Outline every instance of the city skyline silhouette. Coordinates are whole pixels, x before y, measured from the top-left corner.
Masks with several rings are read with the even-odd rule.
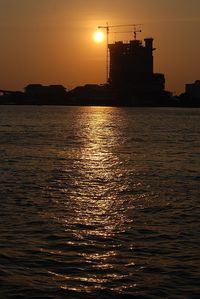
[[[87,83],[100,84],[105,82],[105,42],[97,45],[93,40],[93,34],[97,27],[107,23],[114,25],[118,24],[139,23],[143,24],[141,39],[152,36],[155,40],[155,46],[158,50],[156,54],[155,65],[155,71],[164,73],[166,77],[166,88],[176,94],[184,91],[184,85],[199,79],[199,60],[200,42],[195,33],[200,21],[198,12],[200,7],[200,2],[193,0],[189,2],[185,1],[175,1],[171,2],[145,1],[119,1],[116,5],[115,1],[88,1],[84,4],[80,1],[74,1],[70,3],[63,1],[49,1],[43,0],[39,2],[35,1],[9,1],[1,0],[0,2],[1,64],[0,87],[6,90],[21,90],[30,83],[41,83],[45,85],[60,84],[70,89]],[[123,36],[112,36],[116,40],[128,40],[132,37],[128,34]]]

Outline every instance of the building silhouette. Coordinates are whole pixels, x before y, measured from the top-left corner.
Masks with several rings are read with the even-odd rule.
[[[156,48],[153,48],[153,38],[146,38],[143,45],[142,41],[135,39],[127,43],[120,41],[108,45],[110,56],[110,61],[109,84],[116,92],[119,97],[124,98],[126,97],[126,104],[150,104],[155,102],[155,105],[159,101],[164,101],[165,98],[169,97],[169,93],[165,92],[165,78],[163,74],[154,73],[154,61],[153,52]]]
[[[67,96],[67,93],[66,88],[61,85],[51,85],[45,86],[41,84],[29,84],[24,88],[25,92],[24,94],[26,95],[28,101],[35,104],[40,104],[38,103],[50,105],[51,104],[65,104]]]
[[[49,97],[60,96],[64,96],[66,93],[66,88],[61,85],[54,85],[44,86],[41,84],[30,84],[25,87],[25,93],[30,96],[35,97],[45,97],[45,96]]]
[[[194,100],[200,100],[200,80],[196,80],[194,83],[190,84],[186,84],[185,87],[185,92],[188,96],[190,100],[196,99]]]

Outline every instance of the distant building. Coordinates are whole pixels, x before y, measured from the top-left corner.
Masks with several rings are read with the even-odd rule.
[[[71,101],[71,105],[79,105],[104,106],[110,105],[114,106],[116,105],[116,101],[114,99],[111,91],[108,85],[87,84],[83,86],[79,86],[75,88],[69,92],[68,93],[69,96]]]
[[[153,47],[153,38],[146,38],[143,45],[142,41],[138,40],[132,40],[128,43],[124,43],[121,41],[113,43],[108,46],[110,54],[110,65],[109,82],[112,87],[119,92],[123,94],[128,94],[132,101],[139,99],[140,102],[142,99],[146,101],[159,98],[170,94],[164,91],[165,87],[165,79],[164,74],[160,74],[154,73],[153,66],[154,63],[153,58],[153,51],[155,50]]]
[[[45,86],[41,84],[29,84],[29,85],[25,87],[25,95],[30,103],[34,104],[53,105],[57,105],[55,104],[61,105],[66,104],[67,96],[66,88],[61,85],[53,85]]]
[[[25,87],[25,92],[28,96],[35,97],[47,97],[64,96],[66,93],[66,88],[61,85],[54,85],[44,86],[41,84],[29,84],[29,85]]]
[[[190,98],[188,99],[195,100],[200,100],[200,80],[196,80],[194,83],[190,84],[186,84],[185,87],[185,92],[188,97]]]

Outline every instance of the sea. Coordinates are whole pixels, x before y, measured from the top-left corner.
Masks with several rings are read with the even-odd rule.
[[[0,106],[0,299],[24,299],[35,298],[56,299],[67,298],[71,299],[172,298],[200,298],[200,224],[200,108],[131,108],[97,107],[25,106]]]

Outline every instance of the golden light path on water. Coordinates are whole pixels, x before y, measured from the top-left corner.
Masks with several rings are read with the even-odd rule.
[[[73,168],[70,184],[70,188],[64,188],[60,190],[66,199],[61,202],[57,202],[62,210],[62,216],[56,219],[65,229],[66,234],[71,235],[71,240],[67,241],[64,245],[80,250],[78,257],[80,261],[79,267],[81,267],[81,262],[87,265],[87,270],[77,276],[62,274],[51,272],[60,282],[60,287],[69,290],[84,291],[89,292],[95,289],[105,289],[107,283],[117,281],[126,278],[129,274],[118,270],[120,264],[126,257],[126,251],[123,257],[119,252],[126,241],[129,252],[133,250],[133,240],[128,240],[123,235],[130,229],[133,224],[133,219],[130,218],[131,211],[134,207],[130,205],[128,197],[120,198],[118,194],[127,188],[126,183],[120,183],[124,170],[124,166],[120,158],[123,153],[118,152],[120,141],[120,135],[118,131],[119,125],[110,125],[113,113],[109,107],[109,113],[106,112],[107,108],[99,108],[95,114],[87,114],[87,127],[83,124],[81,132],[77,132],[77,137],[84,144],[79,148],[68,149],[61,152],[62,158],[69,160],[70,155],[77,156],[73,165],[63,165],[62,171],[69,174],[69,167]],[[126,285],[121,286],[114,283],[113,289],[120,290],[126,289]],[[134,267],[135,263],[127,259],[127,265]],[[72,276],[74,282],[79,282],[79,285],[71,286]],[[129,283],[128,289],[137,286]],[[99,272],[99,274],[94,274],[95,271]],[[72,251],[71,254],[78,254]],[[65,185],[62,181],[60,185]],[[104,109],[106,113],[102,113]]]
[[[0,113],[0,121],[1,137],[0,141],[2,177],[0,183],[1,188],[0,215],[0,298],[67,298],[71,299],[172,298],[199,298],[199,237],[198,233],[199,215],[197,207],[199,202],[199,184],[200,111],[195,109],[153,108],[56,107],[2,106]]]

